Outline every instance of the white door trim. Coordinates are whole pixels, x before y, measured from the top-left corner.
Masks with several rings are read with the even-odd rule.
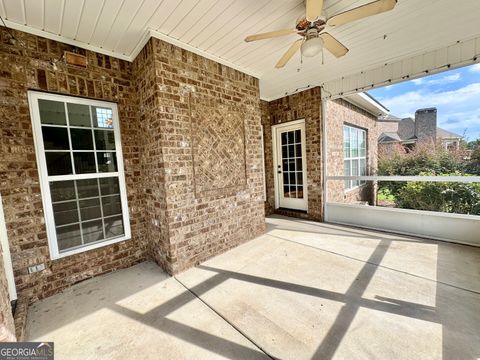
[[[0,240],[3,256],[3,263],[6,275],[7,282],[10,301],[16,300],[17,298],[16,285],[15,287],[14,275],[9,246],[6,226],[1,196],[0,197]]]
[[[304,198],[305,204],[305,208],[300,210],[308,211],[308,199],[307,176],[306,149],[305,118],[278,124],[272,126],[272,141],[273,163],[274,188],[275,208],[277,210],[280,206],[280,187],[278,174],[277,170],[278,158],[278,148],[277,129],[284,127],[288,127],[296,125],[303,125],[302,138],[302,161],[303,183]]]

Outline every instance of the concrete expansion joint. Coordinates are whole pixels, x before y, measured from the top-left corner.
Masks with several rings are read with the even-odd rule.
[[[278,359],[271,355],[261,346],[245,333],[231,322],[214,308],[183,283],[175,276],[172,277],[183,287],[206,306],[227,323],[253,345],[270,359],[274,360]]]

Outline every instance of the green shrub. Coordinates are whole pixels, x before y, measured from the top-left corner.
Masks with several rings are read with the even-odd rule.
[[[400,208],[436,211],[452,213],[480,215],[480,184],[476,183],[456,183],[434,182],[410,182],[400,188],[395,199],[396,206]],[[461,174],[454,173],[452,174],[435,174],[445,176],[457,176]],[[421,173],[420,176],[432,176],[432,173]]]

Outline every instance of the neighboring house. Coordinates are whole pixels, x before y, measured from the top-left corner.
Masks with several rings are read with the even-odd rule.
[[[401,144],[408,149],[418,142],[422,142],[434,144],[441,144],[445,149],[452,150],[458,150],[462,136],[448,131],[444,129],[437,127],[437,108],[426,108],[417,110],[415,114],[415,119],[409,118],[401,119],[390,114],[385,115],[378,117],[379,136],[378,140],[379,144],[379,150],[385,150],[387,151],[397,144]]]

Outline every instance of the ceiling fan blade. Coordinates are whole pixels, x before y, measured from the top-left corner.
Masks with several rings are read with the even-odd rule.
[[[286,64],[300,48],[304,40],[303,39],[299,39],[293,43],[290,47],[284,54],[280,60],[279,60],[275,66],[277,68],[281,68],[285,66]]]
[[[344,56],[349,50],[340,42],[328,33],[324,32],[319,35],[319,36],[324,42],[324,47],[336,57],[338,58]]]
[[[306,19],[309,21],[314,21],[318,19],[321,16],[323,5],[324,0],[306,0]]]
[[[327,20],[327,25],[332,26],[337,26],[341,25],[374,15],[389,11],[395,7],[397,0],[379,0],[372,2],[344,12],[339,14],[335,15]]]
[[[263,33],[248,36],[245,38],[245,42],[248,42],[260,40],[283,36],[295,33],[297,33],[297,29],[284,29],[286,30],[281,30]]]

